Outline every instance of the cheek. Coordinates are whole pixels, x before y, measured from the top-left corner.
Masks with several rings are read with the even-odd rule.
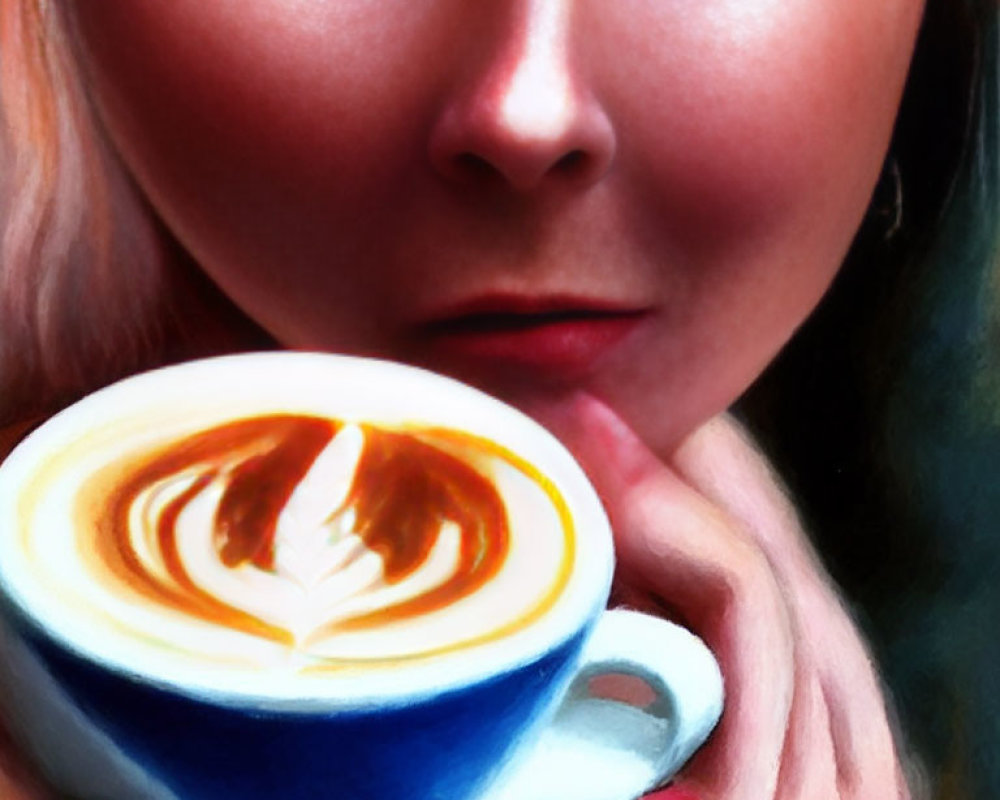
[[[357,329],[360,321],[316,307],[315,297],[336,297],[338,312],[379,297],[394,243],[412,244],[413,197],[432,207],[440,194],[428,193],[427,138],[444,101],[465,74],[483,67],[482,49],[506,3],[483,4],[483,12],[469,13],[468,0],[211,0],[73,4],[102,113],[123,157],[175,234],[225,291],[261,322],[288,317],[294,308],[316,312],[303,327]],[[758,339],[718,368],[735,376],[717,394],[735,393],[807,313],[834,273],[860,219],[884,153],[919,13],[918,0],[617,0],[612,12],[603,0],[574,2],[573,75],[593,93],[616,129],[617,159],[603,187],[588,196],[613,202],[609,233],[636,262],[659,264],[677,291],[660,346],[687,363],[752,329]],[[379,267],[365,270],[337,268],[362,263]],[[447,223],[453,206],[437,208]]]
[[[265,254],[310,264],[329,252],[332,221],[352,226],[370,206],[392,203],[391,177],[397,180],[413,157],[414,129],[424,125],[440,87],[413,65],[432,64],[432,54],[446,49],[448,2],[376,2],[341,0],[335,3],[258,0],[254,2],[173,0],[169,3],[80,3],[74,11],[102,117],[121,154],[168,224],[199,261],[208,266],[255,258],[242,246],[251,241],[262,262]]]
[[[920,2],[869,4],[871,11],[856,2],[758,2],[700,4],[726,17],[726,25],[688,4],[690,15],[681,23],[663,15],[661,4],[640,4],[647,14],[643,27],[622,26],[607,39],[627,43],[628,58],[614,63],[609,52],[593,51],[588,58],[620,66],[604,76],[603,95],[614,107],[622,146],[619,169],[638,192],[628,212],[662,273],[664,313],[661,326],[643,353],[654,354],[664,373],[683,377],[673,389],[649,378],[649,407],[633,396],[633,419],[647,419],[666,398],[677,428],[665,434],[667,444],[735,399],[755,379],[815,306],[835,275],[865,211],[889,141],[920,14]],[[645,376],[631,373],[606,387],[607,395],[616,397],[617,386],[634,384]]]
[[[397,189],[421,158],[418,147],[441,88],[435,57],[454,52],[453,6],[461,0],[359,0],[315,1],[172,0],[146,3],[79,3],[74,6],[78,32],[103,121],[129,168],[173,234],[229,298],[281,341],[311,344],[320,331],[325,344],[359,352],[386,347],[378,315],[392,313],[373,301],[384,294],[377,269],[358,269],[355,265],[378,259],[379,247],[396,240],[407,216]]]
[[[617,28],[604,40],[625,48],[629,56],[616,61],[592,46],[588,57],[600,63],[618,65],[602,88],[619,121],[624,168],[645,193],[642,206],[656,211],[648,216],[650,227],[669,228],[670,239],[687,258],[708,258],[736,247],[747,257],[778,242],[810,244],[820,254],[843,255],[863,212],[887,147],[919,17],[920,2],[891,0],[876,5],[855,0],[833,3],[802,0],[747,0],[706,4],[684,3],[668,15],[660,3],[633,0],[635,15],[616,18]]]

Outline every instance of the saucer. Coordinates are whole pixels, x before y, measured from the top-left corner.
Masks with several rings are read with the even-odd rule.
[[[663,750],[663,741],[670,739],[671,722],[624,703],[596,698],[592,698],[560,709],[554,720],[529,744],[521,748],[501,771],[499,775],[476,800],[555,800],[562,797],[577,800],[633,800],[654,789],[658,783],[654,764]]]

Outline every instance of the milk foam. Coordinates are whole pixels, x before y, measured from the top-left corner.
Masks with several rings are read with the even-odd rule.
[[[285,709],[321,701],[337,709],[461,685],[539,657],[582,630],[604,606],[613,567],[608,520],[581,470],[553,437],[512,408],[455,381],[404,365],[325,354],[284,352],[205,359],[138,375],[95,393],[44,423],[0,467],[0,590],[30,621],[85,658],[182,690]],[[286,493],[258,489],[253,466],[274,457],[285,434],[243,430],[271,417],[308,429],[291,461],[297,470]],[[452,488],[424,496],[424,511],[439,506],[447,513],[421,516],[413,537],[399,508],[380,508],[379,498],[397,496],[379,471],[392,466],[403,485],[427,471],[424,487]],[[177,458],[177,444],[229,426],[227,452]],[[262,533],[237,522],[259,502],[274,526]],[[159,521],[174,516],[173,533],[163,537]],[[424,548],[410,551],[393,542],[422,541]],[[357,483],[379,487],[379,492],[357,493]],[[509,535],[497,536],[499,519]]]
[[[277,515],[272,566],[264,567],[249,560],[232,567],[221,560],[216,524],[223,499],[238,466],[260,455],[253,450],[238,453],[236,463],[182,470],[147,484],[131,498],[125,514],[129,564],[158,588],[152,593],[131,586],[94,552],[102,547],[94,537],[107,534],[107,477],[94,483],[92,475],[117,474],[134,459],[119,452],[98,468],[96,452],[82,464],[63,463],[39,475],[41,498],[21,521],[21,537],[33,581],[60,604],[59,615],[68,615],[97,636],[113,636],[127,647],[155,648],[174,659],[260,669],[313,671],[411,659],[469,646],[529,624],[556,596],[568,573],[569,532],[551,493],[500,452],[469,451],[502,500],[510,537],[496,573],[473,591],[425,612],[379,618],[380,614],[432,594],[457,576],[463,539],[455,520],[441,519],[430,550],[402,580],[386,580],[386,556],[369,547],[356,529],[357,506],[347,504],[368,439],[380,433],[351,424],[342,427],[312,462]],[[242,624],[232,625],[187,613],[204,596],[236,612]],[[176,537],[168,548],[161,540],[166,517],[181,506],[172,525]],[[157,596],[184,596],[178,603],[157,602]]]

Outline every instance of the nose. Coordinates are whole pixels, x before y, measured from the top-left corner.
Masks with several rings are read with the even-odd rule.
[[[615,131],[607,114],[573,66],[569,45],[571,0],[522,0],[511,4],[511,12],[504,20],[504,29],[486,44],[492,48],[489,57],[451,90],[435,122],[428,146],[433,167],[448,180],[463,183],[501,181],[519,192],[530,192],[555,182],[580,186],[595,182],[608,170],[615,153]]]

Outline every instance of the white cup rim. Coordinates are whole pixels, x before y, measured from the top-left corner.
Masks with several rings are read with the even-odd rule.
[[[18,572],[18,553],[9,536],[0,536],[0,593],[30,625],[64,649],[100,667],[162,689],[224,705],[288,711],[344,710],[395,705],[471,686],[536,662],[587,630],[604,608],[611,581],[613,562],[610,528],[602,506],[581,468],[558,440],[531,418],[477,389],[423,369],[384,360],[323,353],[282,351],[219,356],[170,366],[135,375],[99,390],[57,414],[29,435],[0,466],[0,530],[16,530],[18,490],[48,454],[63,447],[83,430],[112,421],[114,407],[139,403],[149,406],[181,402],[177,376],[183,374],[186,386],[203,386],[206,397],[219,386],[268,387],[263,401],[244,396],[235,415],[265,413],[270,404],[280,405],[282,410],[357,416],[365,421],[384,422],[394,414],[403,420],[472,431],[543,467],[560,491],[575,522],[577,543],[570,579],[554,610],[524,630],[464,652],[394,664],[393,668],[324,677],[323,681],[290,679],[284,682],[228,670],[166,668],[149,659],[108,649],[107,643],[74,629],[56,603],[47,600],[25,570]],[[372,381],[376,377],[405,385],[407,410],[363,407],[353,410],[340,398],[340,410],[291,390],[307,381],[321,389],[345,381]]]

